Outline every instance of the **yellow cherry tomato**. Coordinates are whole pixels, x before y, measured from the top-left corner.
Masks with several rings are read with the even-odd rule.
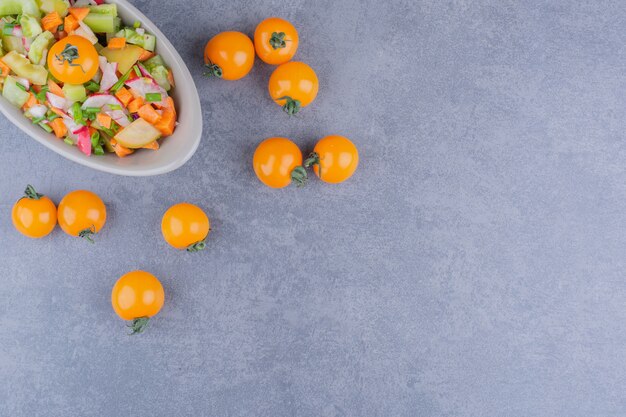
[[[229,31],[220,33],[209,40],[205,47],[204,56],[206,66],[209,70],[206,76],[213,76],[227,80],[237,80],[246,76],[253,67],[255,54],[253,43],[248,36],[240,32]]]
[[[55,228],[57,221],[57,209],[54,203],[47,197],[36,192],[32,185],[27,185],[25,192],[25,196],[16,202],[12,210],[12,220],[15,228],[22,234],[31,238],[41,238],[48,235]]]
[[[316,98],[319,87],[319,82],[315,71],[307,64],[300,62],[288,62],[277,67],[272,74],[270,78],[268,87],[270,96],[278,105],[282,106],[283,110],[290,115],[296,114],[302,107],[306,107]]]
[[[314,173],[323,181],[329,183],[340,183],[350,178],[358,167],[359,159],[358,151],[356,147],[348,138],[338,135],[332,135],[322,138],[316,145],[313,152],[305,162],[305,167],[313,166]]]
[[[92,79],[98,71],[99,67],[98,53],[93,45],[84,37],[72,35],[64,38],[55,43],[49,50],[47,60],[49,71],[55,78],[64,83],[75,84],[82,84]]]
[[[179,203],[169,208],[163,216],[161,226],[162,233],[166,242],[175,248],[181,250],[185,249],[190,252],[197,252],[206,248],[205,240],[209,233],[210,229],[210,223],[207,216],[202,209],[195,205],[188,203]]]
[[[253,166],[255,173],[261,182],[271,188],[284,188],[293,182],[298,186],[303,186],[307,180],[306,170],[302,167],[302,153],[296,144],[287,138],[281,137],[273,137],[265,140],[259,144],[255,151],[253,159]]]
[[[93,244],[92,236],[100,231],[106,222],[106,207],[101,199],[95,193],[84,190],[79,190],[68,193],[61,201],[58,207],[58,222],[64,232],[72,236],[84,238]]]
[[[141,333],[145,330],[150,318],[157,314],[161,309],[164,303],[164,292],[161,282],[153,275],[144,271],[137,270],[128,273],[119,278],[112,290],[111,300],[113,309],[118,316],[125,320],[132,320],[131,329],[131,335]]]
[[[257,56],[266,63],[272,65],[279,65],[287,62],[291,60],[297,51],[299,42],[298,32],[292,24],[286,20],[276,17],[272,17],[262,21],[256,28],[254,36],[254,43]]]

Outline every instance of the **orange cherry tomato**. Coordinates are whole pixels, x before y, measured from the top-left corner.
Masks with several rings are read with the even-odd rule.
[[[12,210],[12,220],[15,227],[21,234],[31,238],[41,238],[48,235],[55,228],[57,221],[57,209],[54,203],[47,197],[36,192],[32,185],[27,185],[25,192],[25,196],[16,202]]]
[[[292,24],[286,20],[276,17],[272,17],[262,21],[256,28],[254,36],[254,43],[257,56],[266,63],[272,65],[279,65],[287,62],[291,60],[297,51],[299,42],[298,32]]]
[[[270,78],[268,87],[270,96],[278,105],[282,106],[284,111],[290,115],[296,114],[302,107],[306,107],[316,98],[319,87],[319,82],[316,74],[310,66],[301,62],[288,62],[277,67],[272,74]]]
[[[208,218],[202,209],[195,205],[188,203],[179,203],[169,208],[163,216],[161,226],[162,233],[166,242],[172,246],[180,250],[185,249],[190,252],[197,252],[206,248],[205,240],[209,233],[210,229],[210,223]]]
[[[82,84],[92,79],[98,71],[99,67],[98,53],[93,45],[86,39],[80,36],[71,35],[64,38],[55,43],[49,50],[47,60],[49,71],[55,78],[64,83],[75,84]]]
[[[279,137],[273,137],[265,140],[259,144],[255,151],[253,159],[253,167],[257,176],[262,183],[272,188],[284,188],[293,182],[298,186],[303,186],[307,180],[306,170],[302,167],[302,153],[296,144],[287,138]]]
[[[58,222],[64,232],[72,236],[84,238],[93,244],[92,236],[100,231],[106,222],[106,208],[103,202],[95,193],[84,190],[79,190],[68,193],[61,201],[58,207]]]
[[[118,316],[125,320],[132,320],[131,329],[131,335],[141,333],[145,330],[150,318],[157,314],[161,309],[164,303],[164,290],[159,280],[153,275],[144,271],[137,270],[128,273],[119,278],[112,290],[111,300],[113,309]]]
[[[209,70],[206,76],[213,76],[227,80],[237,80],[246,76],[253,67],[255,54],[254,49],[254,45],[248,36],[240,32],[229,31],[220,33],[209,40],[205,47],[204,56],[206,66]]]
[[[357,168],[359,161],[359,157],[357,148],[348,138],[337,135],[323,137],[316,145],[313,152],[305,162],[305,167],[313,166],[314,173],[323,181],[329,183],[340,183],[351,177]]]

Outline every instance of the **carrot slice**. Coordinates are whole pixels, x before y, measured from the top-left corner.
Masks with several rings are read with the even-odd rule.
[[[55,82],[49,78],[48,83],[49,91],[52,93],[61,97],[65,97],[63,91],[59,85]]]
[[[172,70],[170,69],[168,69],[168,73],[167,77],[168,81],[173,89],[175,86],[175,82]]]
[[[111,49],[121,49],[125,47],[126,45],[126,38],[111,38],[108,43],[108,48]]]
[[[41,24],[44,30],[52,32],[56,32],[59,25],[63,24],[63,21],[57,11],[48,14],[41,19]]]
[[[62,118],[57,118],[48,123],[53,130],[57,138],[64,138],[67,134],[68,131],[66,126]]]
[[[77,18],[72,15],[67,15],[64,20],[64,30],[69,33],[73,32],[73,31],[79,27],[79,24]]]
[[[142,147],[144,149],[158,150],[160,147],[158,141],[154,140],[156,141],[152,142],[149,144]]]
[[[9,75],[10,71],[10,67],[5,64],[1,59],[0,61],[0,69],[2,70],[1,72],[1,76],[5,77],[5,76]]]
[[[156,123],[154,125],[164,136],[168,136],[173,134],[175,128],[176,118],[176,114],[174,108],[164,108],[160,120]]]
[[[38,102],[36,98],[32,92],[29,92],[29,98],[26,103],[22,106],[22,110],[24,110],[24,111],[38,104]]]
[[[96,117],[96,119],[101,126],[107,129],[111,128],[112,119],[109,115],[102,113],[98,113]]]
[[[123,105],[125,107],[127,107],[130,102],[134,99],[133,95],[124,87],[121,87],[115,94],[115,95],[120,101]]]
[[[155,56],[155,54],[156,53],[145,50],[144,50],[140,56],[139,55],[138,61],[142,62],[151,58]]]
[[[152,124],[154,124],[158,122],[161,116],[160,116],[150,104],[146,104],[139,108],[138,114],[139,116],[148,122]]]
[[[138,112],[141,107],[144,103],[144,101],[141,97],[137,97],[139,98],[136,98],[128,104],[127,108],[130,113],[134,113]]]
[[[46,103],[47,107],[49,107],[51,111],[61,117],[65,117],[68,115],[62,111],[62,110],[52,106],[50,104],[47,100]]]
[[[90,10],[89,8],[75,7],[73,7],[68,9],[69,14],[73,16],[77,21],[82,21],[89,14]]]
[[[118,157],[122,158],[133,153],[135,151],[133,150],[125,147],[119,144],[116,140],[112,138],[110,141],[111,146],[113,147],[114,151]]]

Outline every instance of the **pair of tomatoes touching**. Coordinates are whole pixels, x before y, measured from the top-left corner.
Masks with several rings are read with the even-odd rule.
[[[270,77],[268,88],[271,98],[287,113],[291,115],[296,114],[300,109],[309,105],[316,98],[319,88],[319,80],[314,70],[307,64],[300,62],[290,62],[298,49],[299,41],[298,32],[291,23],[283,19],[272,17],[261,22],[255,29],[254,44],[248,36],[240,32],[229,31],[220,33],[212,38],[206,45],[204,53],[205,64],[208,69],[207,76],[213,76],[227,80],[237,80],[246,76],[254,66],[255,53],[264,62],[271,65],[279,65]]]
[[[106,207],[100,198],[92,192],[84,190],[79,190],[71,192],[62,199],[57,208],[50,198],[38,193],[32,186],[28,185],[22,198],[16,202],[12,210],[12,220],[16,229],[25,236],[33,238],[43,238],[52,232],[58,222],[64,232],[72,236],[84,238],[93,243],[92,236],[100,231],[106,222]]]
[[[297,145],[289,139],[280,137],[273,137],[265,140],[256,148],[253,159],[253,167],[257,176],[262,183],[272,188],[284,188],[292,183],[298,186],[303,186],[307,180],[306,168],[312,167],[315,174],[323,181],[329,183],[340,183],[350,178],[358,167],[359,157],[357,148],[348,138],[337,135],[332,135],[325,137],[318,141],[313,151],[303,163],[302,153]]]

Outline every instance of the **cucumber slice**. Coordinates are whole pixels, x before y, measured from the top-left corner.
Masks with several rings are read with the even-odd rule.
[[[41,17],[41,13],[39,8],[35,0],[21,0],[22,5],[22,9],[21,13],[23,14],[27,14],[34,17],[39,18]]]
[[[65,83],[62,89],[64,93],[66,99],[72,102],[82,101],[87,98],[85,86],[81,84],[75,85]]]
[[[56,11],[61,17],[65,17],[68,13],[69,5],[70,7],[68,0],[37,0],[40,9],[47,14]]]
[[[53,34],[49,31],[45,31],[36,37],[32,44],[30,49],[28,53],[28,57],[33,64],[42,64],[44,50],[49,49],[53,43],[55,39]]]
[[[0,0],[0,16],[22,14],[22,0]]]
[[[44,66],[32,64],[28,59],[22,56],[15,51],[11,51],[1,59],[13,72],[19,76],[27,79],[34,84],[39,85],[45,85],[47,82],[48,72]]]
[[[143,119],[139,118],[126,127],[120,132],[116,134],[115,139],[123,146],[133,149],[140,148],[149,144],[161,137],[161,132],[152,125]]]
[[[17,86],[18,82],[15,78],[9,75],[5,78],[2,94],[10,103],[19,108],[21,108],[28,100],[30,96],[26,91]]]
[[[133,29],[129,28],[126,28],[116,33],[115,37],[122,37],[126,38],[127,43],[137,45],[149,51],[153,52],[156,46],[156,38],[154,35],[146,34],[142,35],[138,33]]]
[[[13,36],[3,36],[2,39],[3,45],[5,50],[8,51],[15,51],[22,54],[26,52],[25,51],[24,46],[21,39]]]
[[[24,37],[29,38],[33,38],[42,33],[42,28],[37,18],[24,14],[21,18],[20,22],[22,30]]]
[[[113,17],[117,17],[118,16],[117,9],[117,5],[115,4],[102,4],[100,5],[93,5],[89,7],[90,9],[90,14],[97,14],[108,15]]]
[[[167,68],[161,65],[157,65],[148,70],[159,86],[160,86],[167,91],[171,90],[171,86],[168,79],[168,72]]]
[[[166,66],[164,61],[160,55],[155,55],[155,56],[143,62],[143,65],[149,70],[154,67],[159,66]]]
[[[0,0],[0,16],[26,14],[39,18],[41,15],[39,8],[35,0]]]
[[[83,22],[92,29],[95,33],[104,33],[115,32],[119,25],[118,21],[119,19],[113,16],[108,15],[104,14],[99,14],[89,13],[85,18]]]

